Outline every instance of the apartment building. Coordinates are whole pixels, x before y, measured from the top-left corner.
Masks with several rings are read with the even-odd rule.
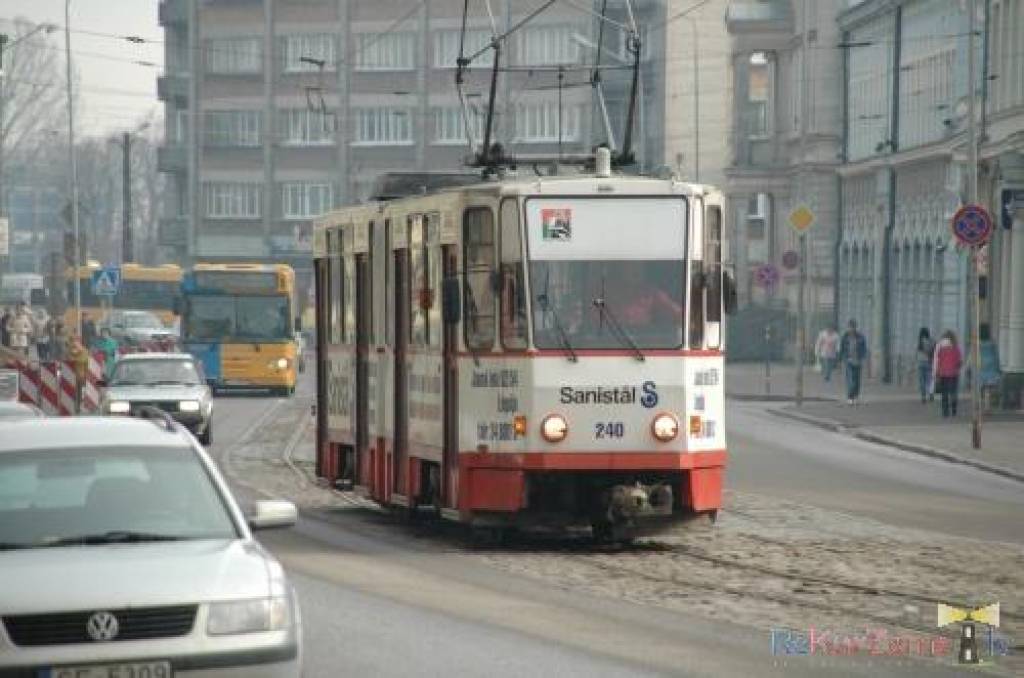
[[[482,3],[472,3],[465,40],[466,55],[483,50],[464,77],[468,116],[462,112],[454,82],[461,35],[463,1],[454,0],[162,0],[158,12],[166,37],[166,72],[158,79],[158,93],[166,108],[166,142],[159,152],[159,164],[170,180],[170,211],[160,224],[162,256],[171,260],[275,260],[294,264],[304,290],[309,288],[311,219],[333,207],[367,199],[381,172],[459,170],[469,154],[467,136],[482,140],[493,53],[485,49],[494,35],[523,19],[536,5],[512,0],[492,0],[493,22]],[[598,21],[586,2],[555,3],[511,36],[501,52],[501,63],[513,70],[500,77],[493,136],[510,154],[579,153],[607,140],[588,72],[575,67],[594,63]],[[642,166],[662,161],[664,108],[651,102],[663,99],[664,59],[649,56],[662,50],[663,31],[644,45],[645,104],[635,137]],[[603,73],[615,143],[621,144],[629,77],[625,31],[608,22],[602,40],[602,62],[622,68]],[[654,23],[664,16],[664,5],[657,2],[635,3],[641,21]],[[625,5],[612,2],[610,14],[626,21]]]

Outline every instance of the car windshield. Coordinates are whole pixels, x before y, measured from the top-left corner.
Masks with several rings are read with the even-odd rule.
[[[7,548],[38,547],[51,545],[154,541],[177,539],[225,539],[238,537],[238,531],[223,497],[198,457],[188,448],[70,447],[0,454],[0,544]]]
[[[110,386],[127,385],[141,385],[161,383],[199,384],[201,381],[194,362],[187,360],[161,359],[136,359],[134,360],[122,360],[116,365],[110,382]]]
[[[185,321],[185,335],[187,339],[220,341],[234,339],[250,341],[278,341],[292,339],[289,298],[285,296],[246,295],[231,296],[227,295],[205,295],[189,297]]]
[[[685,201],[678,199],[634,199],[574,200],[569,203],[553,199],[529,200],[527,207],[534,344],[543,349],[677,349],[683,344],[684,284]],[[632,227],[644,229],[644,238],[623,239],[622,233]]]

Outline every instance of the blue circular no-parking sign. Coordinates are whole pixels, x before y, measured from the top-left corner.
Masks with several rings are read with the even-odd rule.
[[[965,246],[978,246],[987,242],[991,235],[993,228],[993,223],[989,214],[982,206],[974,204],[966,204],[957,211],[952,220],[951,224],[953,233],[959,243]]]

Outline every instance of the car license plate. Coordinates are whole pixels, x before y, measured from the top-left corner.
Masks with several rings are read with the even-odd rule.
[[[147,662],[143,663],[130,663],[76,667],[72,666],[53,667],[40,673],[40,678],[171,678],[173,674],[169,662]]]

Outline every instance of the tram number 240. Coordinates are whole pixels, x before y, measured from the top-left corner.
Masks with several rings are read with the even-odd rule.
[[[599,422],[595,424],[595,438],[602,439],[623,438],[625,431],[624,422]]]

